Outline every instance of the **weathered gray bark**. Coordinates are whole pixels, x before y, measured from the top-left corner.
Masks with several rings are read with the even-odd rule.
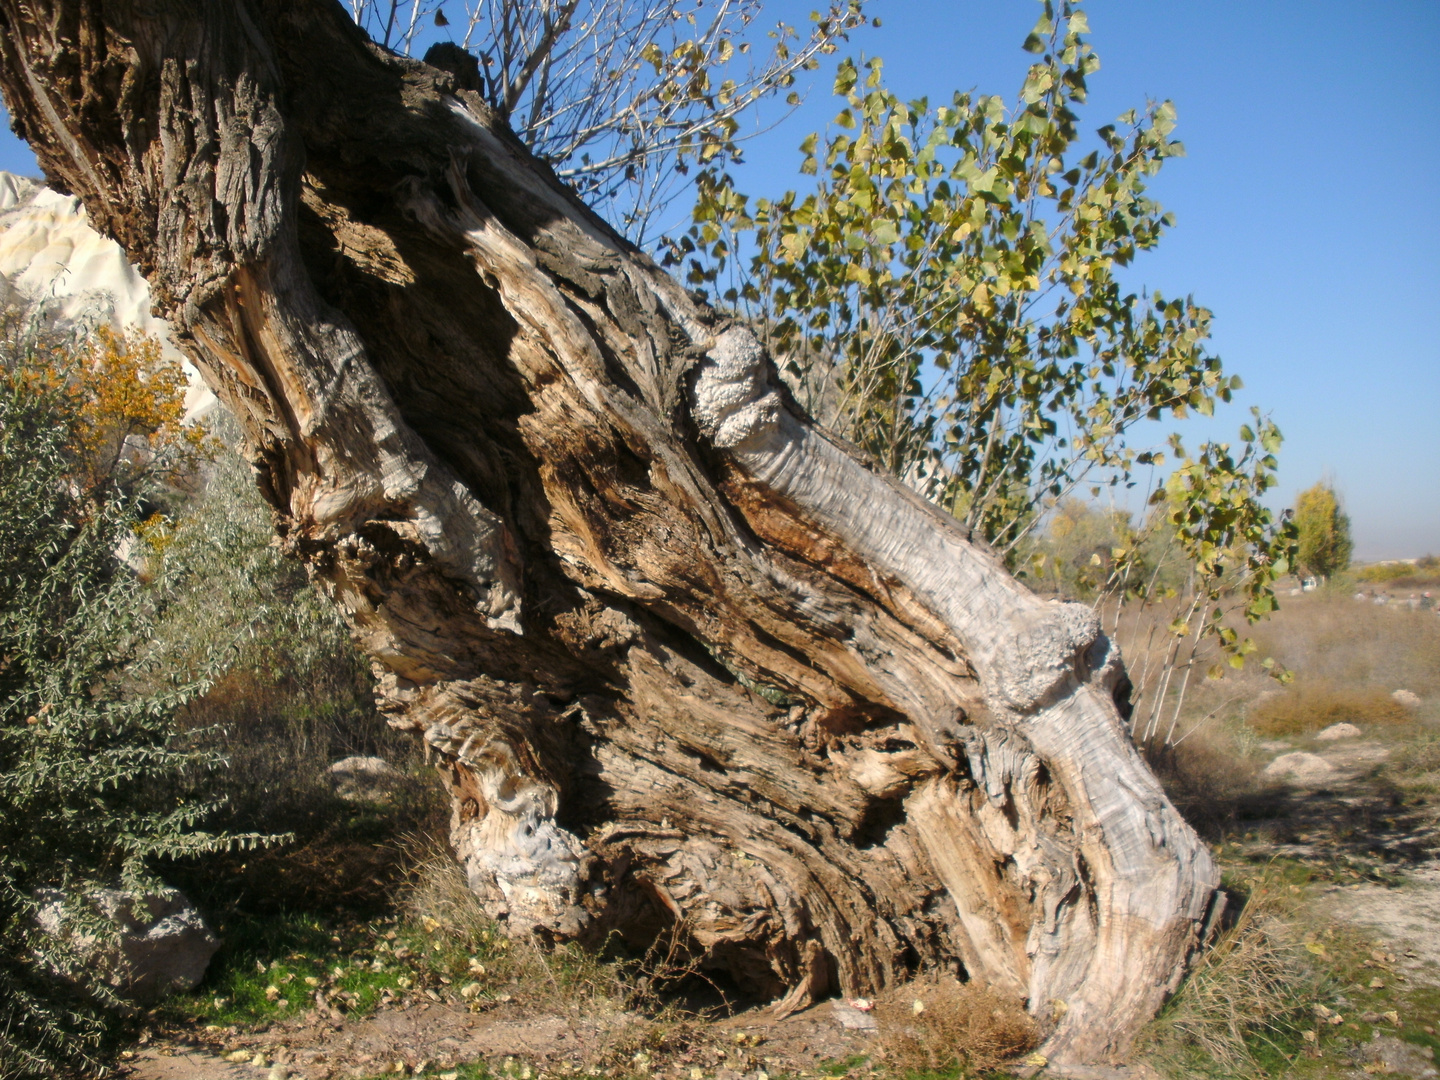
[[[1112,694],[1122,668],[1088,609],[1037,600],[946,516],[867,466],[799,413],[751,334],[695,301],[585,209],[445,72],[375,50],[328,0],[1,2],[0,81],[13,116],[53,182],[72,190],[141,267],[195,362],[239,419],[282,535],[342,608],[376,667],[391,722],[419,733],[439,756],[454,798],[453,840],[474,887],[514,931],[573,936],[615,928],[643,939],[679,919],[711,961],[789,1010],[831,992],[871,993],[923,965],[947,965],[1025,997],[1050,1030],[1045,1052],[1065,1061],[1118,1055],[1179,979],[1215,900],[1216,868],[1126,739]]]

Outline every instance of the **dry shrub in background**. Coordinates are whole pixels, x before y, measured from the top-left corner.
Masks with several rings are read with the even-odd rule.
[[[1403,785],[1429,792],[1440,792],[1440,734],[1429,732],[1417,740],[1399,751],[1394,760],[1395,773]]]
[[[1326,680],[1302,679],[1284,690],[1264,698],[1251,709],[1248,719],[1252,728],[1261,735],[1274,736],[1300,735],[1320,730],[1337,723],[1346,722],[1362,726],[1406,724],[1413,720],[1410,711],[1396,701],[1384,689],[1346,686]]]
[[[889,994],[877,1006],[876,1056],[888,1067],[897,1073],[915,1073],[962,1069],[968,1072],[984,1072],[1032,1051],[1040,1043],[1040,1026],[1025,1010],[1021,1001],[974,983],[962,983],[950,977],[923,976]]]
[[[1440,619],[1431,611],[1414,611],[1403,605],[1378,605],[1345,597],[1307,597],[1284,601],[1280,611],[1254,629],[1260,655],[1270,655],[1303,678],[1325,679],[1335,686],[1372,689],[1388,694],[1397,689],[1408,689],[1423,698],[1440,697]]]
[[[1259,1066],[1257,1056],[1266,1046],[1278,1048],[1294,1042],[1309,1019],[1309,1010],[1318,993],[1320,977],[1308,961],[1286,885],[1277,877],[1266,875],[1245,884],[1250,891],[1233,924],[1221,934],[1212,949],[1202,955],[1184,984],[1137,1046],[1142,1057],[1166,1064],[1174,1075],[1194,1075],[1194,1066],[1221,1066],[1250,1076]]]
[[[352,755],[380,756],[403,768],[420,762],[416,739],[391,730],[374,707],[372,674],[335,609],[312,587],[300,562],[280,554],[273,542],[272,512],[259,496],[250,467],[236,453],[222,453],[208,471],[203,488],[153,541],[175,595],[157,634],[156,652],[170,670],[196,670],[209,666],[210,689],[186,710],[184,723],[226,755],[226,794],[238,812],[272,816],[281,813],[303,818],[330,793],[325,769],[335,760]],[[232,419],[218,413],[214,424],[219,440],[234,445],[238,439]]]
[[[216,823],[232,830],[284,834],[286,843],[174,867],[173,880],[214,917],[234,909],[332,912],[339,905],[356,911],[383,909],[404,868],[397,835],[439,816],[443,799],[429,771],[422,768],[417,740],[391,729],[374,707],[372,675],[336,612],[309,583],[303,566],[274,547],[271,511],[261,500],[250,468],[236,453],[224,452],[206,471],[203,488],[145,533],[149,561],[170,598],[151,645],[156,673],[191,673],[209,688],[179,712],[178,723],[193,743],[223,759],[226,767],[205,778],[204,789],[188,794],[220,802]],[[357,755],[382,757],[399,771],[385,796],[362,804],[339,797],[327,770],[338,759]],[[212,420],[216,439],[233,445],[238,437],[232,421],[221,412]]]
[[[1260,773],[1261,761],[1247,752],[1243,729],[1237,730],[1237,725],[1212,721],[1196,728],[1175,744],[1165,745],[1157,741],[1143,747],[1142,752],[1170,796],[1189,822],[1208,837],[1233,823],[1237,812],[1263,789]]]

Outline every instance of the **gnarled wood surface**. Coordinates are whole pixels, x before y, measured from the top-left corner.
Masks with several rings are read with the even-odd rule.
[[[1179,979],[1215,900],[1216,868],[1128,742],[1113,696],[1123,669],[1088,609],[1037,600],[948,518],[817,429],[789,399],[752,334],[695,301],[576,201],[449,73],[375,49],[332,0],[0,0],[0,78],[11,113],[53,182],[69,189],[142,268],[186,349],[239,420],[281,533],[345,612],[381,677],[384,709],[436,751],[453,795],[453,840],[474,888],[513,931],[571,937],[617,930],[643,941],[679,920],[712,964],[789,1010],[831,993],[868,994],[923,966],[948,966],[1024,996],[1048,1027],[1052,1060],[1115,1057]]]

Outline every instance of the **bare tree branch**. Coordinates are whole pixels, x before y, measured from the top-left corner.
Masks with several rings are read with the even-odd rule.
[[[862,0],[828,0],[806,35],[782,23],[768,30],[768,49],[757,31],[764,0],[684,0],[463,0],[466,17],[457,29],[456,43],[480,57],[488,103],[505,117],[522,139],[603,214],[642,244],[654,234],[657,216],[689,185],[693,165],[738,161],[745,136],[740,122],[766,100],[783,94],[792,107],[799,99],[794,86],[798,74],[813,67],[862,21]],[[449,30],[429,30],[428,15],[443,15],[443,0],[346,0],[351,16],[382,45],[408,55],[447,37]]]

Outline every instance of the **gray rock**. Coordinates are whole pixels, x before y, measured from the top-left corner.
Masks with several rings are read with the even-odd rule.
[[[1406,1042],[1393,1036],[1383,1036],[1377,1033],[1372,1041],[1362,1047],[1361,1053],[1367,1064],[1365,1071],[1374,1074],[1404,1076],[1422,1080],[1429,1080],[1440,1075],[1433,1062],[1433,1051],[1429,1048]]]
[[[117,889],[94,889],[84,894],[82,902],[113,928],[113,935],[98,935],[79,928],[74,908],[75,900],[60,890],[48,889],[37,895],[42,904],[36,920],[45,932],[66,938],[88,964],[98,966],[105,981],[124,996],[139,1001],[154,1001],[171,993],[187,991],[197,986],[220,943],[198,912],[178,890],[165,887],[141,895]]]
[[[1355,725],[1347,722],[1339,722],[1328,727],[1317,733],[1315,738],[1320,741],[1329,741],[1359,737],[1362,733],[1361,729]]]
[[[351,756],[336,762],[328,768],[327,773],[331,783],[340,797],[352,801],[372,801],[385,798],[392,794],[403,780],[403,775],[383,759],[371,756]]]
[[[1336,772],[1334,766],[1317,755],[1305,752],[1294,752],[1280,755],[1266,767],[1263,774],[1271,779],[1288,779],[1301,784],[1322,783],[1332,778]]]
[[[835,999],[830,1004],[840,1025],[848,1030],[869,1031],[875,1031],[877,1027],[876,1019],[872,1011],[857,1009],[844,1000]]]

